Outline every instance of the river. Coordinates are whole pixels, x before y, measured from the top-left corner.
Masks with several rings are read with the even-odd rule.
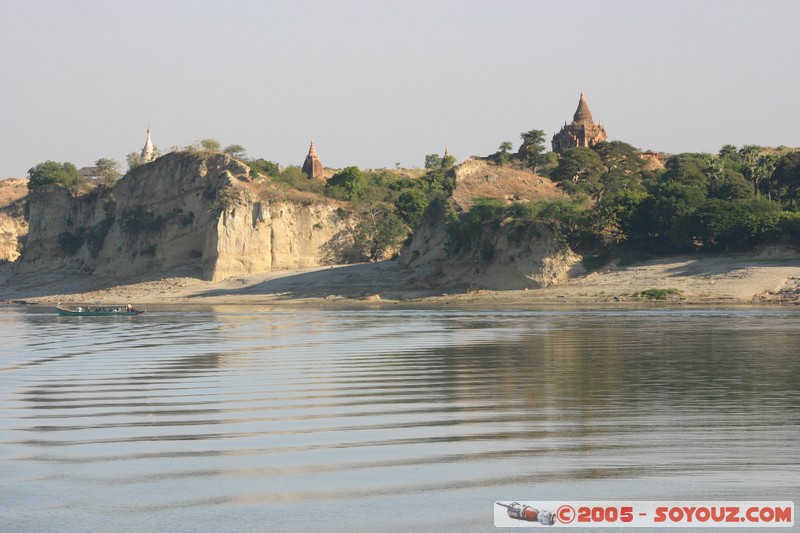
[[[59,317],[45,308],[0,306],[0,530],[5,532],[154,531],[493,531],[494,501],[589,500],[800,500],[800,308],[631,308],[500,310],[439,310],[390,307],[363,310],[272,307],[230,307],[152,310],[141,317]]]

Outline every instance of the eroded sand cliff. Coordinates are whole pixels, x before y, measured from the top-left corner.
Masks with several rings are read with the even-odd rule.
[[[209,155],[175,152],[136,169],[117,182],[113,189],[98,188],[86,194],[76,195],[62,187],[51,185],[36,190],[29,197],[29,236],[17,269],[27,272],[75,269],[116,278],[127,278],[181,268],[211,281],[275,269],[302,268],[338,263],[353,255],[352,222],[349,214],[334,202],[323,199],[285,200],[274,195],[261,196],[249,176],[249,167],[223,154]]]

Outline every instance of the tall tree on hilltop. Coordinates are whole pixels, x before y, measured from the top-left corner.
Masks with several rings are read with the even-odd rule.
[[[800,191],[800,151],[794,151],[786,154],[780,158],[772,175],[772,179],[780,190],[789,200],[789,208],[793,208],[798,191]]]
[[[670,183],[696,187],[707,189],[710,181],[708,162],[710,158],[709,154],[697,153],[681,153],[670,157],[665,164],[666,171],[661,175],[660,180],[663,183]]]
[[[214,139],[209,138],[205,138],[200,140],[200,145],[202,149],[207,151],[214,152],[218,152],[222,150],[221,143]]]
[[[363,197],[365,188],[367,184],[366,179],[360,169],[355,166],[350,166],[335,174],[328,181],[325,188],[335,195],[341,193],[340,196],[347,200],[355,200]]]
[[[718,155],[721,158],[732,160],[737,160],[737,149],[735,145],[729,144],[725,144],[720,150]]]
[[[61,184],[71,189],[79,188],[85,185],[85,179],[79,174],[75,165],[69,162],[60,163],[49,160],[35,166],[28,171],[28,189],[31,191],[37,188],[48,184],[55,183]]]
[[[600,179],[604,172],[605,168],[600,157],[594,150],[584,147],[576,147],[565,151],[557,166],[552,172],[551,177],[560,184],[569,193],[584,193],[596,198],[602,196],[602,185]]]
[[[500,144],[499,149],[492,157],[495,163],[499,166],[504,166],[510,162],[510,156],[509,152],[512,148],[513,144],[509,141],[506,141]]]
[[[754,193],[757,197],[763,183],[767,183],[767,198],[771,199],[772,192],[769,187],[769,179],[774,171],[780,157],[778,154],[761,154],[751,165],[742,168],[743,174],[751,180],[753,186]]]
[[[613,141],[609,142],[603,141],[592,148],[599,156],[605,167],[605,171],[601,179],[604,191],[611,193],[637,188],[641,185],[642,178],[641,173],[645,165],[636,148],[629,144],[621,141]]]
[[[452,155],[446,152],[441,161],[441,167],[444,169],[449,169],[454,166],[456,162],[456,158]]]
[[[761,173],[758,168],[758,161],[763,151],[761,147],[754,145],[745,145],[740,148],[737,153],[738,158],[741,164],[741,170],[745,177],[749,179],[753,183],[754,189],[754,194],[758,195],[759,186],[759,182],[761,178]]]
[[[767,186],[767,196],[770,201],[771,199],[771,177],[781,156],[778,154],[762,154],[756,162],[754,175],[757,179],[753,181],[756,188],[756,194],[758,194],[759,187],[766,182]]]
[[[425,155],[424,169],[433,169],[438,168],[442,166],[442,157],[435,153]]]
[[[546,162],[545,149],[546,136],[543,130],[531,130],[521,133],[520,136],[523,142],[519,149],[518,153],[522,159],[524,164],[529,167],[536,173],[538,167]]]
[[[226,147],[223,151],[223,153],[227,154],[234,158],[239,159],[243,158],[246,154],[246,150],[245,147],[239,144],[231,144]]]
[[[119,170],[119,163],[113,159],[107,158],[100,158],[95,163],[98,170],[101,185],[108,187],[112,187],[120,177],[121,173]]]

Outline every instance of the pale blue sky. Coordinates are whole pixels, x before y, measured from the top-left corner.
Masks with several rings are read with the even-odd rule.
[[[716,151],[725,143],[800,146],[800,110],[797,106],[800,2],[789,0],[568,1],[338,1],[0,0],[0,177],[21,176],[34,164],[50,159],[85,166],[104,156],[123,162],[126,154],[141,149],[149,122],[154,142],[162,151],[209,137],[246,146],[249,155],[289,164],[301,164],[313,138],[325,166],[357,165],[366,168],[422,166],[425,154],[449,149],[459,159],[493,152],[502,141],[511,140],[517,148],[521,131],[543,129],[550,138],[574,112],[581,91],[585,92],[594,118],[606,126],[610,139],[623,140],[641,148],[671,152]]]

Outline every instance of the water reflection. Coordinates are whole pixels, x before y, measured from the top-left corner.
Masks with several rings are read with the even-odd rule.
[[[312,501],[327,530],[375,530],[362,507],[401,517],[397,530],[483,531],[491,527],[492,503],[499,499],[797,499],[800,475],[800,401],[797,317],[794,310],[466,311],[394,310],[360,312],[225,308],[152,313],[134,320],[74,320],[3,307],[0,320],[8,341],[0,349],[0,497],[0,513],[14,531],[44,531],[56,520],[62,531],[104,529],[118,519],[115,529],[141,529],[155,523],[170,529],[263,529],[264,522],[283,530],[317,530],[319,525],[286,513],[285,503]],[[440,510],[458,505],[463,511],[456,520],[442,522]]]

